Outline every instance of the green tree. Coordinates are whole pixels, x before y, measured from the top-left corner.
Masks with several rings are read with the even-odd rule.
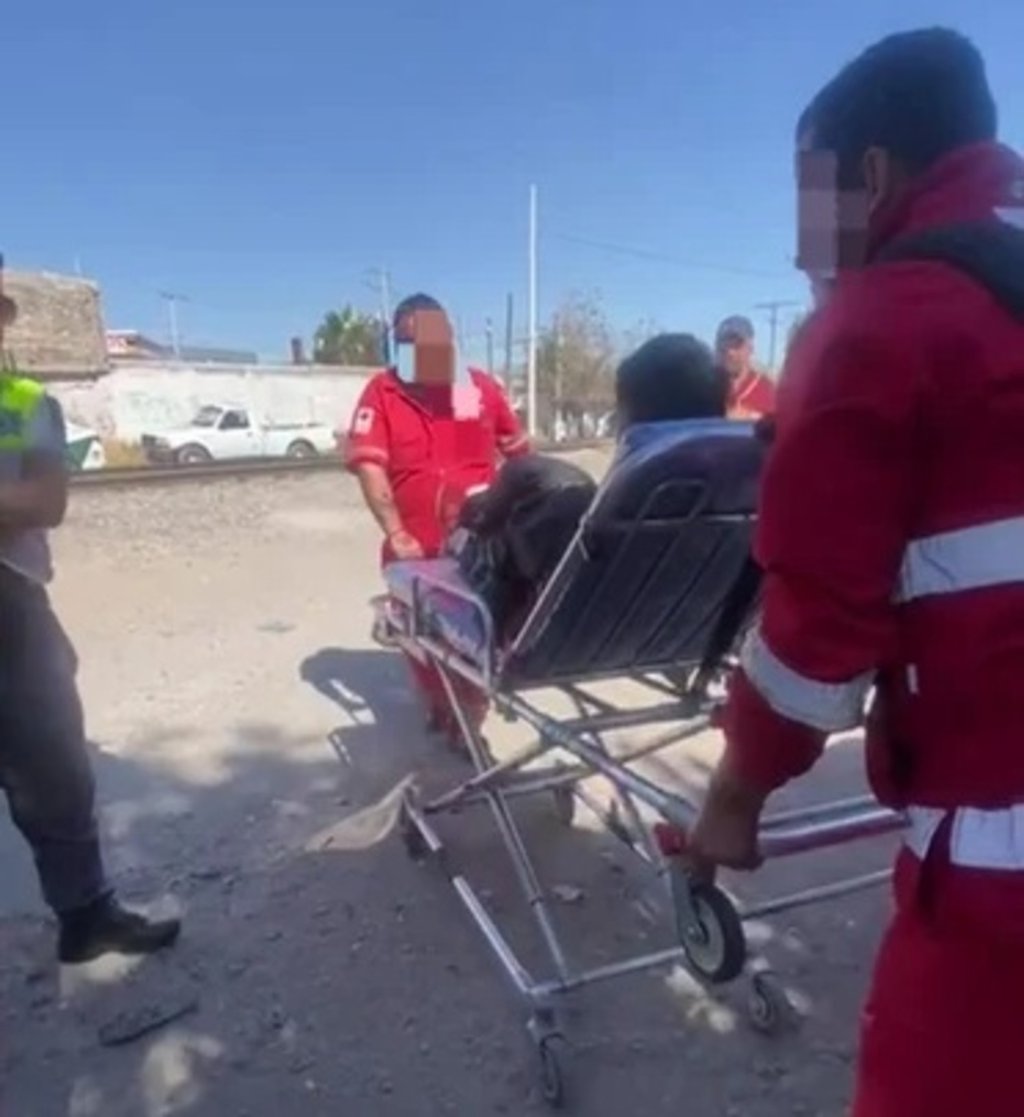
[[[569,418],[610,408],[614,402],[614,370],[617,357],[617,347],[613,333],[598,299],[593,296],[574,293],[563,302],[539,338],[537,364],[538,408],[542,425],[548,427],[557,413]]]
[[[314,362],[323,364],[360,366],[374,366],[382,363],[382,333],[379,321],[374,317],[357,310],[350,305],[346,305],[341,311],[329,311],[324,317],[314,336]]]

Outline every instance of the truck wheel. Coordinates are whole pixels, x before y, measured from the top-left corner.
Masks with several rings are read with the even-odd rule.
[[[304,440],[296,440],[289,445],[286,450],[286,456],[295,459],[309,459],[317,456],[316,448],[309,442]]]
[[[212,461],[212,456],[206,448],[197,444],[189,444],[179,449],[176,455],[176,459],[179,464],[186,465],[198,465],[208,463]]]

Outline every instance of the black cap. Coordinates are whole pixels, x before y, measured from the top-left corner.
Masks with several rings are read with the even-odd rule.
[[[716,335],[716,348],[720,350],[731,344],[754,341],[755,332],[753,325],[749,319],[743,316],[736,315],[724,319],[719,326]]]
[[[423,293],[418,293],[409,296],[402,300],[394,311],[392,325],[394,336],[397,341],[411,341],[412,339],[406,324],[411,315],[418,311],[444,311],[441,305],[435,298]]]

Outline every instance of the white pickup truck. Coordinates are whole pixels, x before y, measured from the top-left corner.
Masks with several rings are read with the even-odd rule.
[[[148,460],[156,464],[198,464],[213,461],[270,457],[310,458],[334,453],[336,448],[334,431],[326,425],[309,423],[283,424],[269,424],[258,422],[243,406],[209,405],[201,408],[188,426],[142,435],[141,446]]]

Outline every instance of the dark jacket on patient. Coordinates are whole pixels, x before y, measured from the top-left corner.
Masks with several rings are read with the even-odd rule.
[[[596,492],[596,484],[585,471],[561,459],[533,454],[505,462],[492,486],[468,500],[460,511],[459,528],[450,542],[467,582],[489,604],[499,637],[507,636],[521,621],[563,556]]]

